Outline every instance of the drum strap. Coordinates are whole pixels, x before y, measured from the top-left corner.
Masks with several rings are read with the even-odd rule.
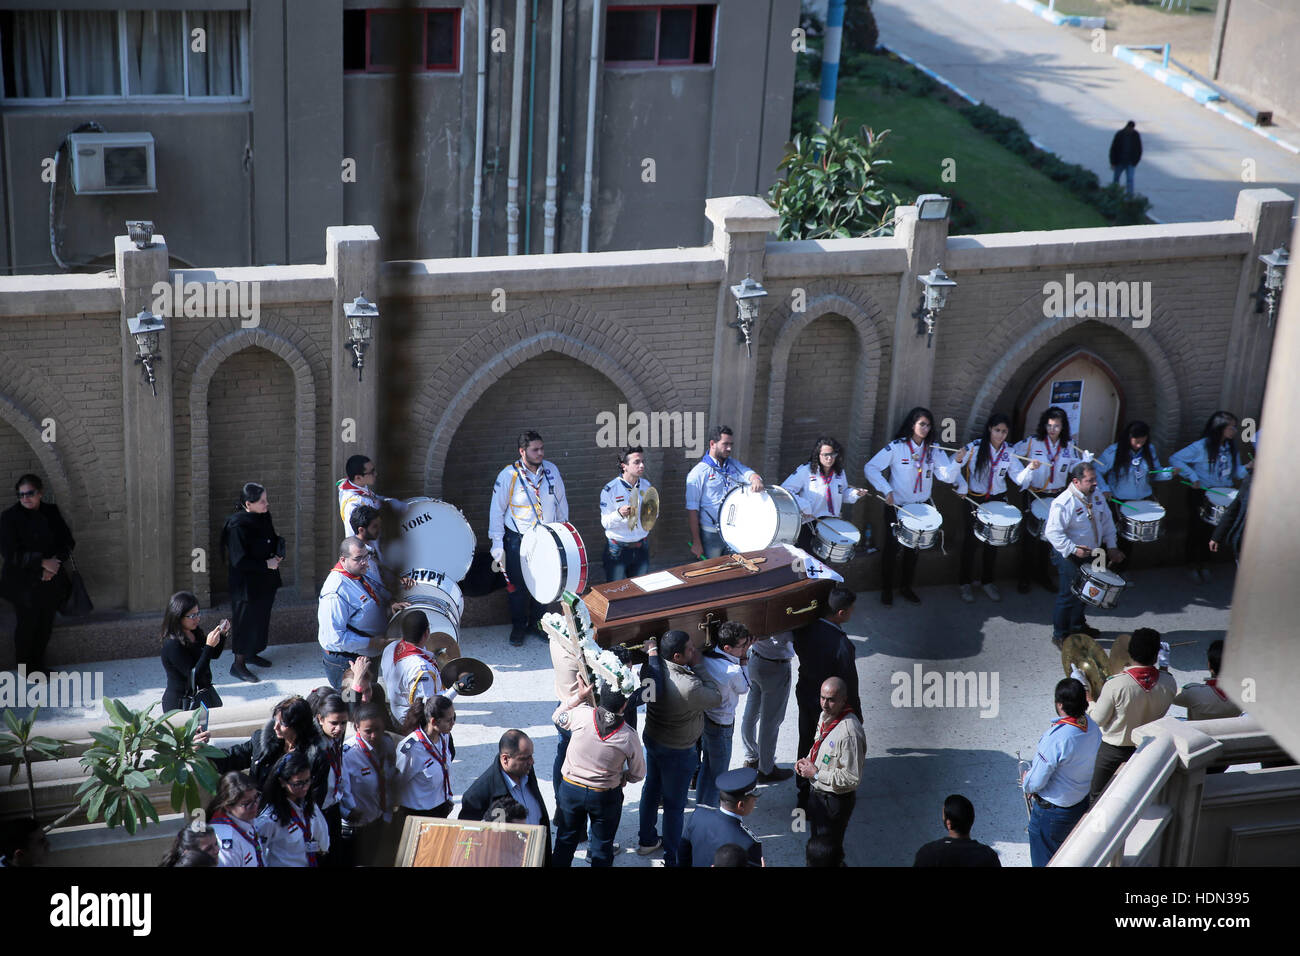
[[[508,496],[508,500],[511,504],[512,509],[518,506],[513,506],[513,493],[516,481],[519,477],[523,477],[525,486],[525,493],[535,517],[536,523],[544,523],[540,501],[540,478],[544,473],[544,469],[539,469],[539,479],[535,487],[517,461],[513,465],[515,473]]]

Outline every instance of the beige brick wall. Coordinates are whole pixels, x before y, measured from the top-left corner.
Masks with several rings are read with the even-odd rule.
[[[768,476],[771,481],[781,481],[809,457],[813,443],[824,434],[835,437],[843,443],[848,429],[850,407],[853,401],[854,372],[859,347],[857,333],[847,319],[840,316],[828,315],[817,319],[800,333],[792,349],[788,368],[784,427],[782,433],[779,474]]]

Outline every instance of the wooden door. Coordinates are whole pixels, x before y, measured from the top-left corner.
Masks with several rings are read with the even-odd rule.
[[[1032,433],[1042,412],[1053,404],[1063,407],[1070,416],[1071,432],[1078,447],[1098,454],[1114,441],[1124,406],[1123,394],[1116,375],[1103,360],[1085,351],[1077,351],[1051,365],[1031,386],[1025,402],[1021,406],[1024,410],[1020,423],[1022,435]]]

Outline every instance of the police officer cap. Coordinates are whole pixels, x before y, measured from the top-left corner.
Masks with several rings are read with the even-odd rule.
[[[756,768],[748,768],[742,767],[719,774],[716,779],[716,786],[719,791],[737,800],[751,793],[758,787],[758,772]]]

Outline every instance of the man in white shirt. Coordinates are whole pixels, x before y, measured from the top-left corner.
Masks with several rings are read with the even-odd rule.
[[[523,535],[538,524],[568,521],[569,512],[564,485],[557,468],[545,461],[544,444],[540,434],[530,430],[520,435],[518,442],[519,459],[502,469],[495,483],[489,511],[489,534],[492,558],[505,569],[512,624],[510,643],[520,647],[529,633],[544,641],[548,640],[537,625],[546,607],[533,600],[523,580],[520,551]]]
[[[600,497],[601,522],[608,540],[603,559],[607,581],[617,581],[646,574],[649,563],[648,532],[639,522],[639,502],[652,486],[644,477],[645,469],[644,452],[642,446],[628,446],[620,452],[620,476],[613,479],[603,487]]]
[[[715,647],[703,651],[699,669],[718,686],[722,698],[718,706],[704,710],[704,725],[701,738],[702,760],[698,773],[696,803],[702,806],[718,806],[716,778],[728,770],[732,751],[735,715],[740,696],[749,691],[749,678],[746,671],[750,635],[746,627],[739,622],[727,621],[720,626]]]
[[[1095,550],[1104,544],[1107,566],[1118,564],[1124,560],[1123,552],[1117,547],[1116,531],[1110,509],[1098,487],[1095,465],[1082,461],[1070,468],[1070,485],[1052,501],[1043,533],[1052,549],[1051,557],[1058,570],[1058,593],[1053,616],[1053,642],[1058,648],[1068,634],[1087,631],[1083,602],[1071,590],[1083,562],[1092,560]]]

